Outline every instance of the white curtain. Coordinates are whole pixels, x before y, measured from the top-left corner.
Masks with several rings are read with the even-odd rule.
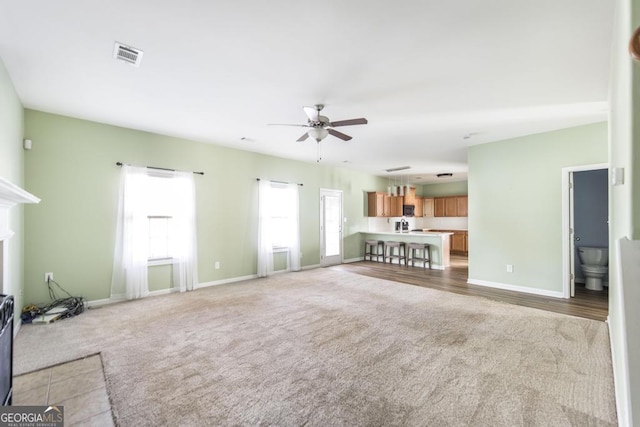
[[[264,278],[274,272],[273,257],[273,246],[274,238],[273,233],[275,232],[272,220],[275,210],[274,203],[285,203],[287,215],[286,221],[287,227],[286,233],[280,233],[290,236],[286,244],[288,255],[288,261],[289,269],[293,271],[300,271],[300,236],[299,213],[299,186],[295,184],[274,184],[268,181],[260,180],[259,185],[259,210],[258,233],[258,256],[257,275]],[[274,191],[285,191],[286,197],[274,197]]]
[[[175,208],[172,221],[172,227],[170,243],[172,248],[173,264],[173,279],[174,289],[181,292],[193,290],[198,283],[197,256],[196,213],[195,180],[192,172],[173,172],[172,183],[174,192]]]
[[[188,172],[167,171],[124,165],[122,170],[114,263],[111,292],[111,297],[115,299],[134,299],[148,296],[149,228],[149,207],[155,204],[151,192],[150,179],[162,178],[161,196],[170,208],[168,214],[171,218],[169,236],[170,253],[173,270],[173,282],[174,290],[181,291],[193,290],[198,283],[197,264],[196,213],[195,184],[193,174]]]
[[[257,266],[257,275],[260,277],[265,277],[269,275],[273,272],[273,248],[272,239],[271,212],[270,195],[272,190],[270,182],[263,180],[259,180],[259,206],[258,213],[259,217],[258,226],[258,243]]]
[[[145,186],[147,175],[147,168],[123,165],[121,173],[117,229],[111,290],[111,297],[117,299],[132,299],[146,297],[149,292],[148,288],[147,269],[149,245],[148,236],[148,221],[144,207],[145,201]]]
[[[289,266],[292,271],[300,271],[301,268],[300,263],[300,230],[299,207],[299,185],[295,184],[288,184],[287,189],[291,201],[292,209],[290,220],[291,228],[292,226],[294,232],[292,238],[291,244],[289,248]]]

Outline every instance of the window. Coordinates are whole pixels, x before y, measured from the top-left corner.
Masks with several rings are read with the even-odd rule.
[[[258,254],[257,273],[259,277],[265,277],[273,272],[273,252],[287,252],[287,269],[294,271],[300,271],[300,244],[299,213],[299,189],[297,184],[288,184],[265,181],[259,181],[258,243]]]
[[[287,187],[272,183],[272,190],[270,194],[270,204],[269,208],[271,213],[272,246],[275,248],[286,248],[291,246],[295,235],[295,231],[293,225],[292,216],[297,214],[295,197],[298,196]]]
[[[148,216],[149,230],[149,260],[170,259],[171,257],[169,236],[172,216]]]
[[[165,177],[151,176],[146,176],[144,208],[148,222],[149,258],[150,261],[169,260],[173,259],[171,240],[171,236],[173,224],[173,191],[174,189],[173,180]]]

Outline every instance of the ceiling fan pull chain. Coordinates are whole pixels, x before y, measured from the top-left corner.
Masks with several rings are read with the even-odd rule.
[[[317,143],[317,162],[318,164],[321,160],[322,159],[321,154],[321,145],[319,141]]]

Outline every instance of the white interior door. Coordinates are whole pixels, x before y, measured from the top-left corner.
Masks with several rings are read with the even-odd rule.
[[[342,191],[336,190],[320,189],[320,234],[321,258],[320,263],[322,267],[342,263]]]

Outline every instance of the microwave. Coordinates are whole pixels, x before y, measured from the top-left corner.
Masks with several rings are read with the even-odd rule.
[[[413,205],[403,205],[403,216],[407,216],[412,217],[414,216],[415,208],[415,206]]]

